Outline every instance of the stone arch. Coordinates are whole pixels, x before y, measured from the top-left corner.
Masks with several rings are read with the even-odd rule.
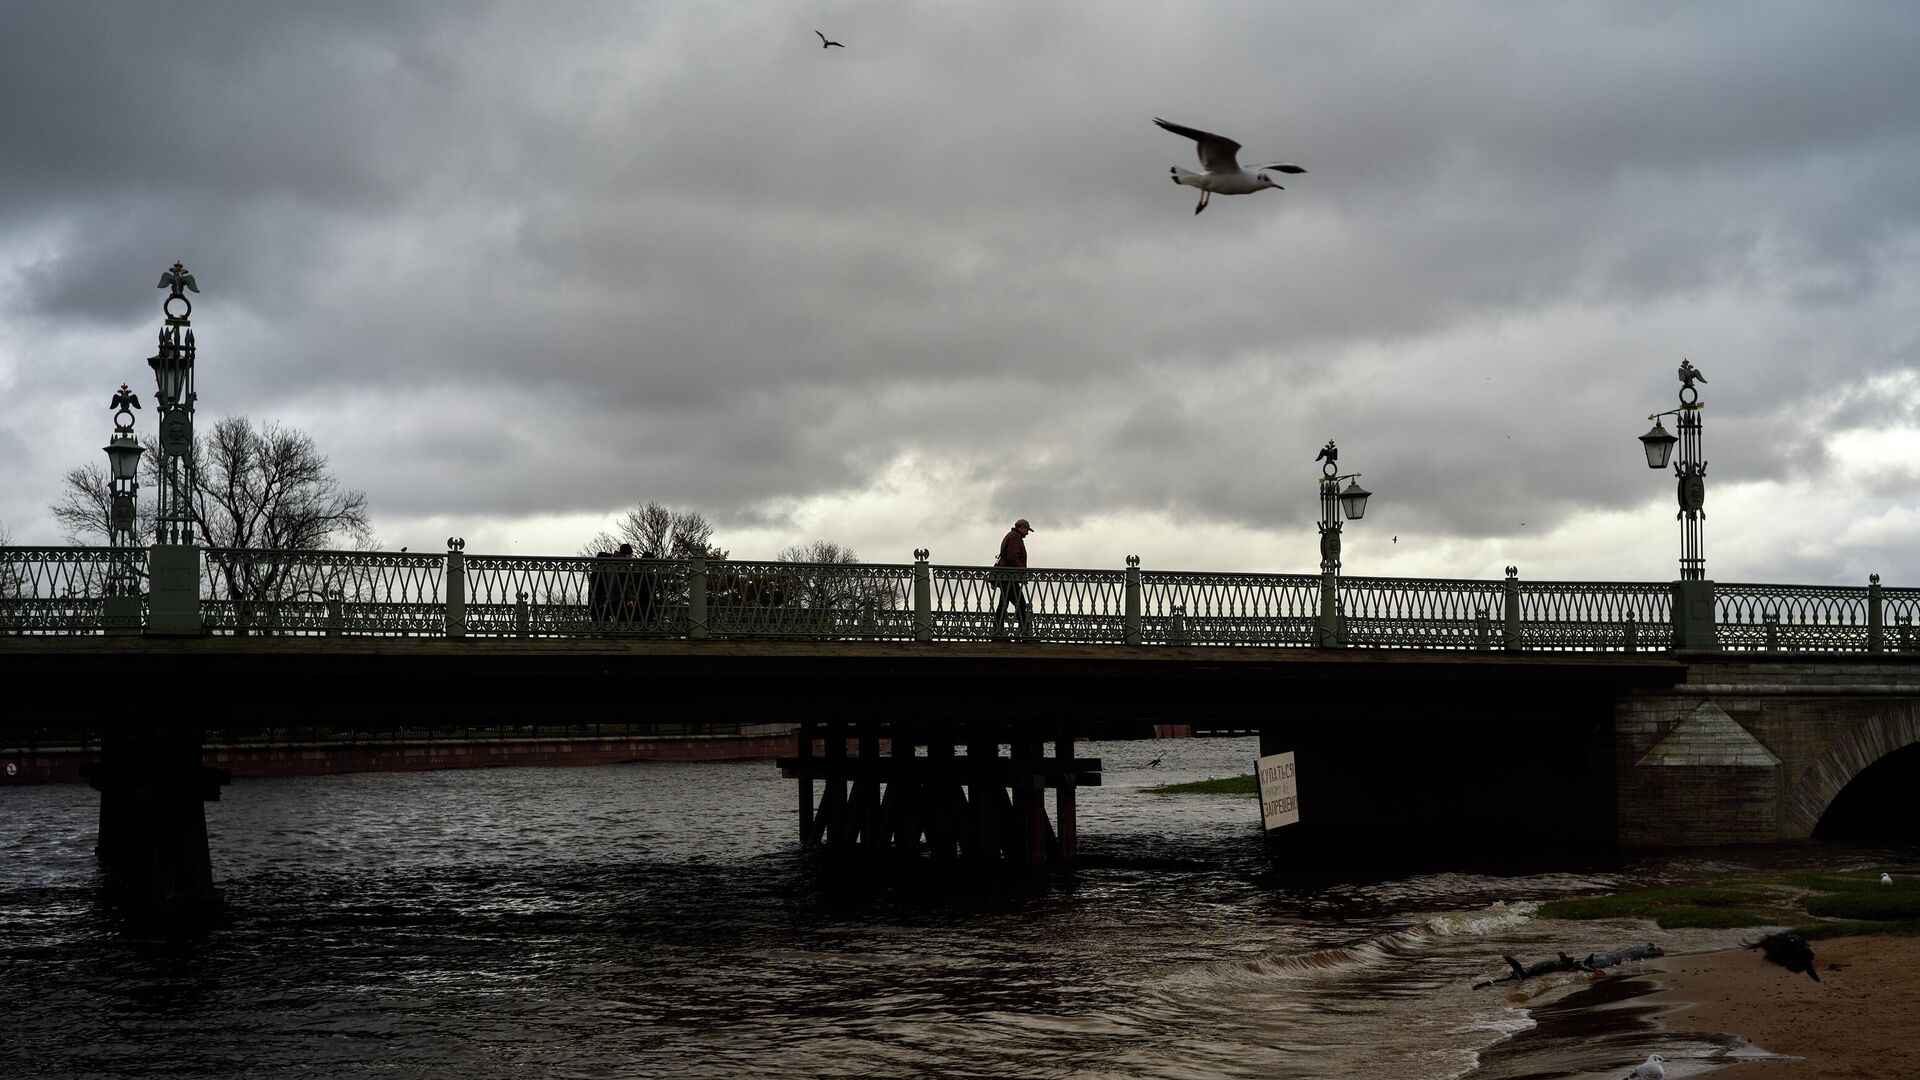
[[[1808,838],[1840,792],[1861,772],[1890,753],[1920,742],[1920,726],[1911,701],[1882,705],[1838,735],[1793,780],[1784,794],[1783,838]]]

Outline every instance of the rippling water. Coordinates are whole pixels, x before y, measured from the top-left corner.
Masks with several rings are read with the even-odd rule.
[[[1543,897],[1742,870],[1741,863],[1668,860],[1614,871],[1514,876],[1431,875],[1349,885],[1290,886],[1268,871],[1252,798],[1149,796],[1149,785],[1251,772],[1254,740],[1095,744],[1081,753],[1106,759],[1105,786],[1080,793],[1082,862],[1071,876],[974,884],[923,874],[884,883],[851,879],[797,850],[793,787],[767,762],[507,769],[236,781],[208,811],[216,878],[229,903],[222,921],[185,941],[154,940],[100,903],[93,847],[97,797],[83,786],[0,789],[0,1076],[469,1077],[796,1076],[1461,1077],[1499,1043],[1475,1077],[1614,1075],[1657,1045],[1671,1059],[1713,1048],[1657,1033],[1624,1010],[1589,1028],[1578,1052],[1507,1038],[1534,1025],[1531,1013],[1586,983],[1573,977],[1530,980],[1514,995],[1468,987],[1501,971],[1500,955],[1595,951],[1649,937],[1643,926],[1538,922],[1528,914]],[[1829,847],[1763,856],[1806,864],[1872,857]],[[1653,934],[1679,951],[1725,944],[1725,933]]]

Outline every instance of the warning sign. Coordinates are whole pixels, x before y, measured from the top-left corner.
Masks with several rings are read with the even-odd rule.
[[[1268,830],[1300,822],[1294,753],[1290,751],[1259,758],[1257,772],[1264,827]]]

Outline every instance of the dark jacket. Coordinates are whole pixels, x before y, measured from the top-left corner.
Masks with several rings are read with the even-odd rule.
[[[1025,568],[1027,564],[1027,554],[1023,539],[1018,528],[1009,530],[1002,542],[995,566]]]

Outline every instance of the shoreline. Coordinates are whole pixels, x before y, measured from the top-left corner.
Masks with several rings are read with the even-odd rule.
[[[1712,1059],[1683,1064],[1709,1064],[1708,1073],[1718,1080],[1782,1080],[1806,1077],[1920,1077],[1920,937],[1865,935],[1812,941],[1820,983],[1766,961],[1758,951],[1738,948],[1664,958],[1654,963],[1651,978],[1660,987],[1645,1000],[1662,1008],[1656,1022],[1667,1031],[1688,1035],[1734,1035],[1750,1046],[1741,1052],[1771,1055],[1747,1060]],[[1670,1075],[1678,1063],[1668,1054]]]
[[[201,756],[203,766],[226,770],[231,777],[262,778],[370,772],[400,772],[519,766],[585,766],[648,761],[700,761],[769,760],[794,753],[795,736],[788,725],[749,725],[738,733],[587,735],[502,735],[478,737],[326,739],[204,744]],[[99,746],[0,749],[0,788],[46,784],[86,784],[86,769],[100,760]]]
[[[1600,977],[1567,993],[1524,1006],[1535,1025],[1481,1051],[1477,1065],[1462,1080],[1556,1077],[1560,1080],[1621,1080],[1651,1053],[1663,1055],[1669,1077],[1710,1077],[1714,1080],[1803,1080],[1807,1078],[1920,1078],[1920,937],[1874,933],[1812,941],[1820,983],[1767,961],[1759,951],[1735,946],[1650,959],[1623,973]]]

